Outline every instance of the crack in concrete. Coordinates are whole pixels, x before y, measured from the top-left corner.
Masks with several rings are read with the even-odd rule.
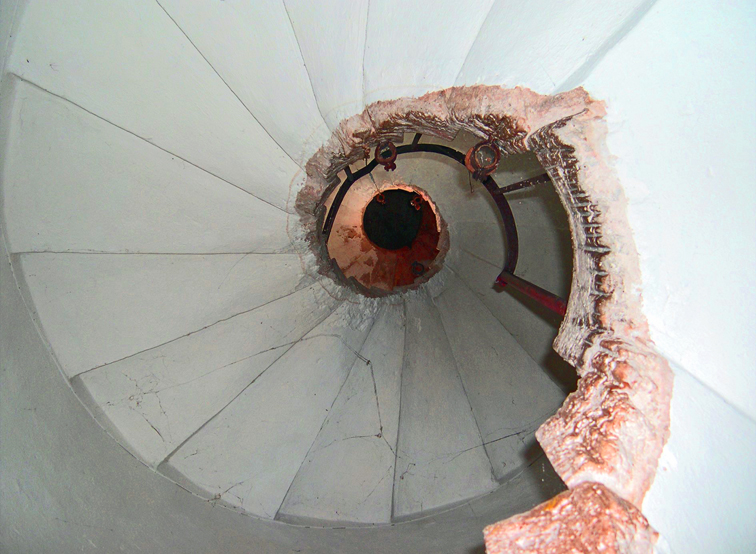
[[[42,87],[16,74],[13,74],[15,78],[31,86],[81,110],[141,140],[175,158],[180,160],[217,179],[227,184],[284,213],[290,215],[296,215],[289,212],[285,209],[256,195],[226,179],[217,175],[185,158],[166,149],[158,145],[150,140],[135,133],[103,117],[64,97]]]
[[[384,474],[383,476],[374,487],[362,501],[358,503],[358,506],[362,506],[373,494],[378,488],[383,481],[384,481],[388,474]]]
[[[252,385],[259,379],[297,344],[302,341],[304,337],[298,340],[293,342],[283,353],[274,360],[259,374],[236,395],[196,430],[192,433],[162,460],[159,465],[167,463],[170,459],[175,454],[194,437],[208,425],[212,421],[217,417]],[[317,321],[310,329],[308,333],[324,322],[329,317],[344,303],[340,302],[326,315]]]
[[[314,86],[309,67],[308,67],[304,56],[299,38],[296,33],[292,19],[285,1],[282,0],[283,5],[289,22],[291,30],[297,44],[301,59],[306,72],[318,111],[324,124],[329,130],[333,131],[328,124],[324,115]]]
[[[216,75],[250,115],[258,124],[268,136],[291,161],[297,165],[300,169],[304,169],[300,163],[295,160],[292,156],[273,136],[225,79],[189,36],[168,11],[160,2],[159,0],[155,0],[158,5],[197,52],[203,59]]]
[[[273,518],[277,520],[280,516],[281,510],[290,494],[298,476],[308,461],[319,436],[320,436],[327,424],[332,420],[333,414],[333,409],[343,390],[354,368],[354,362],[353,362],[339,390],[335,396],[327,413],[305,456],[293,478]],[[337,338],[359,358],[369,364],[369,360],[360,355],[359,351],[361,351],[373,331],[378,316],[374,316],[372,323],[357,351],[349,345],[338,335],[329,334],[315,335],[316,336],[331,336]],[[361,437],[352,437],[355,438],[363,438]]]
[[[293,290],[293,291],[259,305],[237,313],[207,325],[203,327],[157,345],[100,365],[79,373],[71,378],[79,377],[92,372],[117,363],[127,359],[153,351],[175,342],[206,330],[217,325],[262,308],[279,300],[286,298],[303,290],[307,290],[307,288]],[[318,282],[309,287],[314,287]]]
[[[378,438],[378,435],[357,435],[353,436],[335,439],[324,445],[312,450],[311,454],[317,453],[327,449],[334,444],[339,443],[350,440],[357,439],[366,439]]]
[[[218,287],[217,290],[220,290],[223,285],[226,281],[237,265],[243,261],[248,255],[249,254],[244,254],[240,259],[236,261],[228,271]]]

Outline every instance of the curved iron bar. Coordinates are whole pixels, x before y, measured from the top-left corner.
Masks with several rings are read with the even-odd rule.
[[[507,242],[507,256],[504,269],[509,272],[513,272],[516,266],[519,252],[517,231],[512,211],[504,195],[496,194],[499,188],[494,179],[489,175],[482,182],[487,191],[492,195],[502,218]],[[364,167],[355,172],[348,171],[346,180],[341,185],[328,212],[322,232],[327,240],[330,234],[337,213],[349,189],[355,182],[371,173],[379,164],[375,158]],[[453,159],[465,167],[465,154],[447,146],[434,144],[419,144],[416,140],[411,144],[396,147],[397,155],[415,152],[427,152],[439,154]]]
[[[507,241],[507,254],[503,270],[494,283],[501,287],[511,285],[548,308],[563,316],[566,311],[566,301],[539,287],[514,275],[519,253],[519,243],[517,229],[511,208],[504,194],[543,183],[548,182],[548,176],[545,174],[501,188],[490,175],[481,182],[494,200],[501,216]],[[375,157],[366,166],[353,173],[349,167],[345,167],[346,179],[341,185],[328,212],[322,232],[326,241],[328,240],[336,215],[349,189],[355,182],[371,173],[380,164]],[[413,152],[427,152],[439,154],[453,159],[465,167],[465,154],[447,146],[434,144],[418,144],[421,134],[417,133],[411,144],[396,147],[397,156]]]

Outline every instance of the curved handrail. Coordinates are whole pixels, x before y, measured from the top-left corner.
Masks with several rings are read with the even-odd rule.
[[[519,253],[519,242],[515,220],[510,206],[504,194],[546,182],[549,176],[544,174],[501,188],[490,175],[483,179],[482,183],[496,204],[503,223],[507,245],[507,254],[503,270],[495,283],[501,287],[510,284],[521,290],[526,289],[530,291],[537,290],[541,294],[526,294],[548,308],[562,315],[566,312],[566,301],[514,275]],[[325,242],[329,238],[336,216],[345,197],[352,185],[360,179],[368,175],[380,164],[375,156],[366,166],[353,173],[347,165],[345,169],[347,177],[340,186],[328,212],[322,231]],[[419,140],[422,135],[418,132],[411,143],[395,147],[397,157],[403,154],[415,152],[427,152],[439,154],[453,159],[465,167],[465,154],[445,145],[431,144],[420,144]]]

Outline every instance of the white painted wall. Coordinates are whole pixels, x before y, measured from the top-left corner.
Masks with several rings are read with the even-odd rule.
[[[555,2],[551,0],[496,0],[458,74],[455,85],[502,84],[512,87],[524,86],[542,93],[553,93],[571,89],[581,84],[580,80],[626,30],[632,27],[653,1],[633,0],[598,2],[594,0],[574,0],[567,2]]]
[[[756,111],[756,5],[747,1],[732,2],[663,0],[654,5],[642,21],[602,59],[584,83],[591,94],[608,102],[609,146],[629,200],[629,216],[641,258],[644,306],[657,347],[672,361],[677,377],[672,409],[672,437],[665,453],[664,463],[644,507],[652,523],[665,535],[673,552],[746,552],[756,548],[756,480],[749,470],[756,462],[756,352],[753,347],[756,325]]]
[[[306,66],[320,113],[332,131],[342,119],[360,112],[364,108],[363,95],[363,64],[369,0],[309,2],[305,0],[284,0],[284,4],[298,41],[299,47]]]
[[[495,0],[472,0],[462,3],[452,0],[438,0],[430,4],[422,0],[371,0],[364,60],[364,98],[366,105],[375,101],[407,96],[419,96],[431,90],[436,90],[453,86],[460,68]]]
[[[5,73],[5,67],[7,59],[7,54],[10,50],[15,34],[17,24],[20,22],[23,9],[26,3],[26,0],[4,0],[0,5],[0,77]]]
[[[609,149],[617,158],[616,168],[628,196],[630,220],[642,259],[645,308],[656,344],[661,351],[753,419],[756,415],[756,353],[751,344],[756,335],[754,275],[756,255],[756,190],[753,169],[756,164],[756,78],[756,6],[749,2],[680,2],[668,0],[655,6],[641,24],[601,62],[584,84],[594,95],[607,101],[609,112]]]
[[[238,22],[257,23],[252,7],[223,13],[197,3],[42,1],[0,0],[2,67],[32,84],[18,84],[27,104],[9,98],[8,73],[2,74],[3,194],[38,200],[2,219],[12,252],[86,249],[194,254],[256,252],[260,243],[244,241],[242,210],[202,210],[219,202],[248,206],[275,227],[288,209],[289,187],[301,176],[298,164],[341,118],[360,111],[366,102],[456,84],[526,85],[546,94],[584,84],[592,95],[608,102],[609,147],[629,200],[629,215],[642,261],[644,307],[658,348],[672,361],[677,377],[672,416],[672,436],[643,509],[666,540],[661,548],[677,553],[750,551],[756,544],[756,481],[750,471],[756,461],[756,359],[752,345],[755,335],[756,181],[756,7],[750,1],[534,2],[497,0],[463,10],[412,3],[403,12],[397,2],[337,2],[271,4],[276,22],[247,37]],[[3,541],[16,550],[37,551],[55,536],[63,536],[63,551],[102,551],[103,544],[166,553],[201,544],[230,551],[254,539],[261,552],[308,546],[314,551],[330,551],[337,540],[334,535],[285,535],[277,524],[251,526],[225,511],[224,516],[140,466],[97,429],[60,380],[3,265],[2,355],[4,368],[3,461],[17,479],[4,481],[2,517]],[[47,337],[78,369],[162,342],[138,325],[144,315],[169,339],[232,313],[240,297],[249,310],[264,302],[245,291],[228,266],[232,290],[212,291],[215,314],[204,314],[177,294],[171,302],[169,319],[159,316],[170,295],[142,298],[144,306],[123,304],[135,323],[127,345],[100,324],[112,309],[96,291],[116,290],[128,262],[116,262],[89,285],[97,301],[90,305],[62,291],[70,262],[60,263],[52,256],[28,284],[38,306],[72,301],[81,323],[63,320],[51,325]],[[203,201],[179,208],[188,217],[164,222],[150,207],[180,203],[176,179]],[[60,170],[18,163],[24,148],[44,139]],[[280,62],[265,57],[248,66],[223,53],[232,37],[250,51],[272,49]],[[81,131],[68,142],[38,125],[48,117]],[[103,180],[86,164],[74,164],[81,148],[114,171]],[[90,120],[119,125],[113,149]],[[105,214],[93,209],[112,193],[130,200]],[[388,538],[397,550],[415,535],[409,526]],[[127,494],[141,495],[140,510],[111,501]],[[49,443],[31,465],[16,454]],[[282,64],[297,86],[290,90],[275,79]],[[83,242],[89,225],[102,230],[89,246]],[[114,516],[134,524],[107,531]],[[75,341],[76,325],[85,325],[87,340]],[[14,34],[23,13],[26,36]],[[58,485],[62,474],[70,475],[71,488]],[[149,184],[165,181],[165,196]],[[361,544],[358,533],[340,546]],[[227,381],[232,389],[240,383],[232,373]]]

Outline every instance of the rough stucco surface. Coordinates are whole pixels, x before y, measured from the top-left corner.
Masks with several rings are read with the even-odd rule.
[[[604,150],[603,105],[593,102],[576,117],[554,123],[537,132],[529,141],[549,172],[570,216],[574,249],[573,284],[567,313],[554,348],[576,367],[581,378],[577,392],[569,397],[563,408],[538,431],[539,441],[570,487],[583,481],[601,481],[626,499],[639,504],[653,481],[659,456],[668,437],[672,374],[666,361],[652,349],[638,291],[640,278],[636,252],[626,217],[624,197],[617,179],[607,165],[608,154]]]
[[[487,554],[559,554],[568,552],[586,554],[642,554],[651,553],[658,534],[651,529],[645,517],[630,503],[620,498],[604,486],[596,483],[583,483],[538,506],[526,514],[516,516],[487,527],[484,532]]]
[[[405,132],[426,133],[449,139],[462,129],[482,138],[493,138],[505,153],[535,152],[550,176],[569,215],[574,249],[573,283],[568,310],[554,346],[558,353],[576,366],[581,377],[577,391],[571,395],[560,410],[538,430],[537,437],[558,473],[571,488],[589,480],[602,483],[621,498],[639,505],[655,476],[659,456],[668,437],[672,374],[665,360],[653,352],[641,306],[637,255],[625,212],[625,200],[618,180],[606,162],[604,104],[590,98],[582,88],[554,96],[542,96],[526,89],[481,86],[449,89],[414,98],[371,104],[363,112],[342,122],[326,145],[306,164],[307,180],[295,203],[304,227],[297,235],[309,238],[316,256],[321,249],[316,232],[325,211],[319,203],[338,183],[337,174],[348,164],[356,162],[379,142],[398,139]],[[566,543],[554,552],[569,552],[571,547]],[[328,275],[327,263],[319,271]],[[523,518],[537,517],[533,510]]]
[[[625,498],[639,505],[652,482],[656,471],[657,463],[668,434],[671,374],[664,360],[650,351],[620,342],[602,341],[586,354],[587,359],[576,392],[569,396],[562,408],[538,430],[537,437],[560,475],[570,487],[586,481],[597,481],[605,484]]]

